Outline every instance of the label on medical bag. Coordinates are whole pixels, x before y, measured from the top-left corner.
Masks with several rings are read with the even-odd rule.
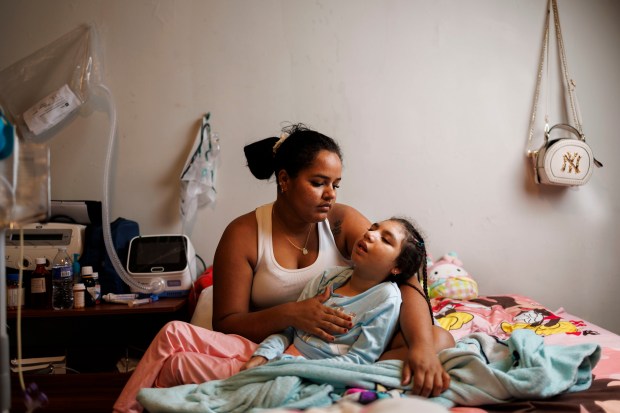
[[[50,94],[38,102],[23,114],[24,121],[30,130],[36,135],[43,133],[63,120],[81,104],[80,100],[66,83],[58,90]]]

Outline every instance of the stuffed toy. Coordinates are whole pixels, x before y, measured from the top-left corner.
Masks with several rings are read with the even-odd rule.
[[[462,266],[462,262],[457,257],[455,253],[450,253],[445,255],[435,262],[430,261],[427,270],[429,298],[443,297],[447,298],[463,300],[477,298],[478,294],[478,287],[476,282]]]

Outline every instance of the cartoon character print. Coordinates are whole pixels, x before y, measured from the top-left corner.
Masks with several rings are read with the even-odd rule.
[[[501,322],[501,328],[505,333],[509,334],[518,329],[528,329],[534,331],[537,335],[546,336],[553,334],[559,334],[563,333],[570,334],[582,334],[575,323],[563,320],[558,316],[543,308],[536,308],[522,311],[514,317],[513,323]],[[588,334],[592,332],[584,332],[584,334]]]
[[[540,335],[544,336],[563,333],[570,334],[581,334],[577,325],[571,322],[562,320],[561,318],[543,307],[527,300],[521,300],[516,297],[510,296],[488,296],[470,300],[488,306],[498,305],[508,312],[518,311],[510,321],[504,321],[500,323],[500,328],[504,333],[509,334],[518,329],[529,329]]]
[[[452,332],[456,339],[465,334],[481,331],[505,339],[518,329],[529,329],[542,336],[546,336],[554,334],[591,335],[599,334],[598,332],[584,329],[584,325],[577,320],[566,320],[526,297],[516,296],[486,296],[467,300],[433,299],[433,308],[438,324],[445,329]]]
[[[449,301],[445,301],[439,303],[434,309],[435,318],[441,327],[448,331],[461,329],[465,325],[471,322],[475,317],[471,314],[466,312],[462,312],[457,309],[460,307],[465,307],[461,304],[453,303]]]

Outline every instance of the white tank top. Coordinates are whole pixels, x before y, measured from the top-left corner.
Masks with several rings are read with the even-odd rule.
[[[278,264],[274,255],[272,237],[272,211],[273,203],[269,203],[256,209],[256,216],[258,227],[258,255],[256,267],[254,273],[251,297],[252,303],[256,308],[265,308],[288,302],[296,301],[307,282],[312,278],[322,273],[325,269],[335,266],[347,266],[351,263],[343,257],[337,247],[327,219],[318,223],[319,247],[318,257],[314,263],[307,267],[299,269],[287,269]]]

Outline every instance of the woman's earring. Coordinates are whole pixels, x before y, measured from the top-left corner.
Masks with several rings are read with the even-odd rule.
[[[286,188],[284,186],[282,182],[279,183],[281,193],[282,193],[286,192]]]

